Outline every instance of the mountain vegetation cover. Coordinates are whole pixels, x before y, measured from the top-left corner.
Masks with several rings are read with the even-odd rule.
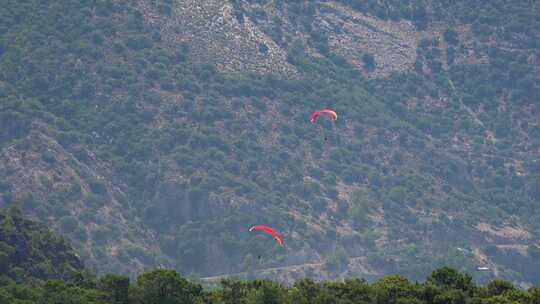
[[[0,281],[0,299],[4,303],[83,303],[148,304],[152,303],[189,304],[193,303],[220,304],[233,304],[240,303],[253,304],[308,303],[313,304],[336,303],[363,303],[367,304],[398,303],[441,303],[534,304],[540,302],[540,288],[534,287],[524,290],[515,287],[507,281],[495,280],[484,286],[473,283],[470,275],[458,272],[450,268],[441,268],[432,272],[423,283],[413,282],[402,276],[396,275],[387,276],[372,284],[362,279],[350,279],[343,281],[335,281],[315,282],[309,279],[303,279],[288,287],[267,280],[241,281],[233,279],[222,280],[219,287],[212,290],[205,290],[199,285],[191,282],[180,276],[175,270],[161,269],[148,270],[137,277],[136,282],[131,284],[128,277],[109,274],[98,279],[82,282],[68,282],[60,280],[51,280],[35,284],[26,284]]]
[[[480,282],[499,277],[525,284],[537,283],[540,258],[540,196],[539,45],[539,4],[534,1],[278,1],[173,1],[169,0],[29,1],[1,1],[0,5],[0,205],[18,205],[23,213],[34,216],[70,239],[87,265],[100,273],[113,272],[132,275],[148,266],[167,266],[196,277],[242,272],[254,275],[264,269],[281,269],[264,275],[288,280],[306,277],[334,278],[359,275],[373,280],[395,272],[417,281],[424,278],[436,267],[447,265],[471,272],[484,265],[491,271],[474,275]],[[275,245],[270,239],[246,232],[252,224],[269,224],[283,232],[287,250]],[[325,106],[337,110],[338,120],[309,123],[309,114]]]

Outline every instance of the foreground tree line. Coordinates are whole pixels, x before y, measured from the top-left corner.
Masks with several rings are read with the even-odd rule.
[[[70,280],[31,281],[24,283],[17,283],[4,277],[0,281],[0,303],[139,303],[144,304],[172,303],[186,304],[190,303],[249,304],[253,303],[270,304],[287,303],[302,304],[359,303],[366,304],[371,303],[384,304],[389,303],[404,304],[409,303],[458,304],[462,303],[495,304],[515,303],[532,304],[540,304],[540,287],[533,287],[526,290],[517,288],[507,281],[495,280],[484,286],[475,284],[470,275],[445,267],[433,271],[423,283],[413,282],[399,275],[389,275],[372,284],[362,279],[349,279],[341,282],[335,281],[315,282],[309,279],[300,280],[289,287],[283,286],[275,282],[266,280],[243,281],[232,279],[225,279],[221,281],[220,287],[212,290],[203,289],[201,285],[189,281],[174,270],[164,269],[149,270],[138,276],[135,283],[131,283],[129,277],[109,274],[97,279],[82,272]]]

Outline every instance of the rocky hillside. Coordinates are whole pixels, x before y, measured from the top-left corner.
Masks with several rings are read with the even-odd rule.
[[[469,271],[488,266],[489,271],[475,273],[479,281],[499,277],[524,283],[536,282],[540,251],[540,140],[538,40],[540,8],[535,1],[496,1],[476,5],[465,1],[284,1],[280,0],[188,1],[104,0],[95,2],[34,0],[23,2],[7,1],[0,15],[0,206],[19,204],[24,213],[34,216],[70,238],[88,265],[98,270],[135,274],[147,266],[168,266],[198,277],[235,273],[278,276],[288,280],[307,276],[321,278],[356,276],[374,278],[389,273],[401,273],[413,279],[422,278],[435,267],[445,264]],[[253,223],[272,225],[286,236],[286,248],[277,246],[267,237],[246,232]],[[309,113],[325,106],[338,111],[338,121],[308,122]]]

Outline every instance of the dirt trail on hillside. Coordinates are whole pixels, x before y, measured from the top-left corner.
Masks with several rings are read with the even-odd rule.
[[[323,261],[321,262],[312,262],[292,265],[284,266],[272,267],[254,270],[255,273],[261,274],[275,272],[286,272],[290,273],[297,272],[304,270],[308,268],[313,268],[321,271],[324,266],[325,262]],[[247,272],[240,272],[236,273],[224,274],[214,276],[204,277],[200,279],[203,281],[211,282],[213,281],[217,281],[224,278],[231,277],[239,277],[247,274]],[[358,264],[363,262],[362,260],[366,258],[362,256],[352,257],[347,260],[350,266],[353,262]],[[363,268],[366,274],[371,275],[378,275],[378,273],[373,272],[364,267]]]

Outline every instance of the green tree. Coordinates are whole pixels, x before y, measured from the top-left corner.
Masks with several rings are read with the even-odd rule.
[[[376,282],[373,286],[375,288],[376,300],[376,304],[393,304],[398,303],[398,300],[402,298],[412,298],[419,292],[418,287],[411,284],[405,277],[397,275],[390,275]]]
[[[7,273],[9,265],[9,256],[7,253],[0,251],[0,273]]]
[[[427,282],[444,288],[450,288],[459,289],[465,291],[473,291],[474,287],[471,276],[467,274],[462,274],[451,268],[447,267],[443,267],[432,272],[427,278]]]
[[[128,304],[129,277],[111,274],[108,274],[99,279],[97,286],[100,290],[104,291],[108,294],[107,299],[110,303],[119,304]]]
[[[252,289],[248,294],[246,300],[246,304],[277,304],[282,303],[282,298],[281,294],[282,294],[280,287],[275,283],[270,281],[262,281],[256,289]],[[258,281],[254,283],[259,283]]]
[[[494,280],[489,283],[487,287],[487,291],[488,295],[493,296],[501,295],[502,294],[508,291],[513,290],[515,289],[513,285],[509,282],[501,280]]]
[[[220,283],[222,288],[220,292],[221,299],[223,300],[224,304],[238,304],[245,303],[244,298],[247,291],[244,284],[240,281],[232,279],[223,279]]]
[[[466,297],[465,293],[461,290],[452,289],[446,291],[441,294],[434,297],[433,303],[436,304],[465,304],[466,302]]]
[[[178,274],[175,270],[159,269],[154,269],[144,273],[137,278],[137,285],[134,291],[133,302],[143,304],[186,304],[195,303],[195,299],[201,296],[202,288],[198,285],[192,284]]]
[[[308,278],[309,279],[303,279],[295,282],[291,291],[290,298],[291,302],[301,304],[308,304],[315,303],[315,300],[321,291],[321,287],[316,283],[312,280]]]
[[[528,292],[531,298],[530,300],[530,304],[540,304],[540,287],[532,287],[528,289]]]

